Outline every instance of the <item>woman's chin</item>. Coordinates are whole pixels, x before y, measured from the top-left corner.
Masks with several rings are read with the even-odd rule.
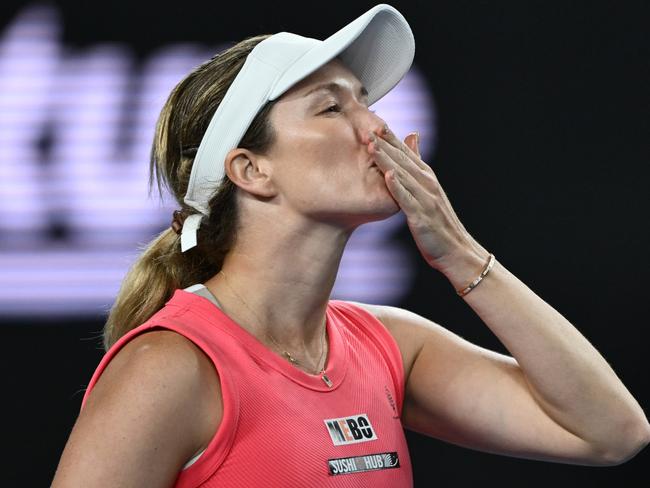
[[[389,214],[388,216],[394,215],[396,213],[400,210],[400,208],[397,202],[392,195],[386,186],[384,186],[381,196],[378,198],[377,207],[383,211]]]
[[[400,208],[397,203],[386,189],[387,194],[376,201],[372,202],[367,215],[370,220],[368,221],[377,221],[386,219],[394,215],[400,211]]]
[[[391,204],[387,206],[385,211],[382,214],[382,220],[390,217],[398,213],[401,209],[397,203],[393,200]]]

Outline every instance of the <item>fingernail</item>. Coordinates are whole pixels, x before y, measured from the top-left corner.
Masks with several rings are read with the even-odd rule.
[[[375,142],[376,140],[376,136],[374,132],[370,131],[369,134],[369,138],[370,142]]]
[[[416,131],[415,134],[416,140],[416,144],[419,148],[420,139],[420,136],[419,131]]]

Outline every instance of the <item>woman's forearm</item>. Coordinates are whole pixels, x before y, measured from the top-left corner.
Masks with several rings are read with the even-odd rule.
[[[602,451],[613,453],[622,457],[631,456],[648,443],[650,438],[650,426],[642,409],[602,356],[574,326],[552,307],[538,296],[497,261],[492,269],[479,285],[463,298],[505,346],[519,364],[535,398],[548,415],[565,428]],[[477,243],[473,249],[460,252],[441,269],[456,290],[462,289],[478,275],[487,262],[488,253]]]

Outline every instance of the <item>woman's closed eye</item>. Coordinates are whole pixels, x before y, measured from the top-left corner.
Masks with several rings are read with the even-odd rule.
[[[341,107],[337,104],[335,104],[328,106],[322,113],[332,113],[339,112],[341,111]]]
[[[341,108],[338,104],[329,105],[326,109],[321,112],[321,114],[330,113],[334,113],[341,112]],[[370,110],[371,113],[376,113],[376,110]]]

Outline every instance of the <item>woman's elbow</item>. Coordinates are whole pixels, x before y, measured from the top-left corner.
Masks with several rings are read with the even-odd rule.
[[[625,439],[619,443],[616,449],[609,449],[602,457],[603,466],[615,466],[625,463],[633,458],[650,443],[650,425],[645,418],[644,421],[626,429]]]

